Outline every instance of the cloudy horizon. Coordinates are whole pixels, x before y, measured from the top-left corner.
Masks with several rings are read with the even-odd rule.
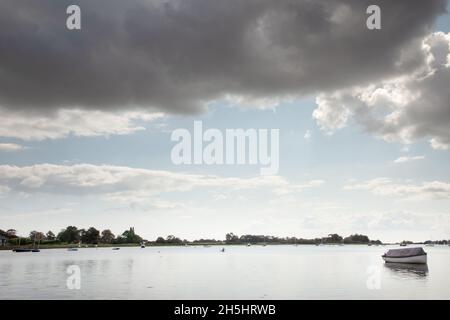
[[[33,230],[57,232],[69,225],[112,230],[116,235],[134,225],[137,233],[150,240],[172,234],[185,239],[208,238],[223,239],[227,232],[310,238],[336,233],[347,236],[358,232],[388,242],[407,240],[416,241],[450,239],[450,90],[450,21],[448,0],[413,1],[287,0],[210,1],[206,0],[56,1],[4,0],[0,6],[0,230],[15,229],[23,236]],[[275,175],[260,175],[260,165],[178,165],[171,162],[172,133],[181,127],[193,133],[195,121],[202,121],[204,129],[279,129],[279,172]],[[81,8],[82,30],[66,29],[66,7],[75,3]],[[381,30],[368,30],[366,8],[374,3],[381,8]]]

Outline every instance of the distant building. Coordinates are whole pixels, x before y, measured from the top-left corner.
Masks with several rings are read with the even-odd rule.
[[[0,246],[5,246],[7,245],[8,239],[7,237],[1,234],[0,235]]]

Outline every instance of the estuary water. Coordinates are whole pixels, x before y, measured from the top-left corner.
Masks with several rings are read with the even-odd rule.
[[[221,246],[210,246],[125,248],[115,251],[110,248],[83,248],[76,251],[68,251],[64,249],[49,249],[36,253],[15,253],[11,251],[0,251],[0,299],[238,299],[450,299],[450,246],[423,247],[428,253],[428,265],[417,266],[385,264],[380,257],[390,246],[329,246],[287,245],[249,246],[225,246],[225,252],[220,252]]]

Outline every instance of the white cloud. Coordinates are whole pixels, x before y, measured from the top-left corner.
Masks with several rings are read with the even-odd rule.
[[[146,129],[138,122],[149,122],[163,117],[162,113],[130,112],[89,111],[77,109],[63,109],[58,111],[53,114],[44,114],[40,115],[32,113],[14,112],[4,110],[0,108],[0,136],[5,137],[16,138],[24,140],[37,140],[65,138],[71,135],[75,136],[84,137],[119,135],[125,135]]]
[[[425,155],[420,155],[422,156],[404,156],[400,157],[393,161],[393,162],[397,164],[410,162],[414,161],[421,160],[425,159]]]
[[[311,131],[309,130],[307,130],[304,135],[304,139],[309,140],[311,139],[312,135]]]
[[[215,201],[226,200],[228,197],[224,194],[215,194],[214,193],[213,198]]]
[[[246,95],[235,95],[227,94],[224,98],[225,102],[233,106],[236,106],[240,108],[250,108],[264,110],[272,110],[278,107],[283,103],[292,102],[296,98],[293,96],[269,97],[257,97]]]
[[[447,150],[450,148],[450,144],[448,143],[443,142],[438,138],[433,138],[430,140],[430,144],[433,149],[438,150]]]
[[[103,198],[104,200],[118,203],[130,205],[134,207],[138,206],[143,207],[147,209],[163,209],[165,210],[180,209],[185,207],[185,205],[181,203],[166,201],[159,199],[155,196],[154,192],[142,190],[135,190],[131,191],[123,191],[104,194]]]
[[[331,135],[335,130],[344,128],[350,115],[350,111],[344,103],[341,103],[342,98],[340,93],[336,91],[336,93],[328,95],[324,94],[319,95],[316,99],[316,102],[318,106],[313,113],[313,117],[317,122],[321,129]]]
[[[0,151],[11,152],[20,151],[26,149],[26,147],[18,144],[12,143],[0,143]]]
[[[406,153],[410,151],[410,147],[408,145],[404,145],[401,149],[400,151]]]
[[[314,180],[298,185],[288,182],[285,178],[278,176],[260,176],[251,178],[222,177],[218,176],[182,173],[159,170],[151,170],[117,166],[83,164],[67,165],[39,164],[31,166],[20,167],[7,165],[0,165],[0,184],[17,192],[29,194],[34,193],[71,194],[81,195],[86,194],[99,194],[107,200],[122,202],[130,201],[135,202],[151,198],[162,193],[190,191],[197,188],[212,190],[216,189],[225,190],[265,189],[278,194],[284,194],[292,192],[298,192],[306,188],[318,187],[324,183],[320,180]]]
[[[450,146],[450,93],[449,89],[450,79],[450,34],[439,32],[430,35],[423,40],[422,49],[425,58],[421,67],[410,73],[393,79],[389,79],[364,87],[355,87],[331,93],[322,93],[316,100],[318,106],[313,115],[319,127],[329,133],[346,126],[350,115],[368,131],[373,133],[388,142],[398,142],[409,144],[423,138],[429,137],[432,148],[439,150],[447,150]]]
[[[325,181],[317,179],[318,180],[313,180],[309,181],[304,184],[292,185],[288,184],[280,185],[275,189],[275,193],[278,195],[285,195],[303,191],[305,189],[314,188],[319,187],[325,183]]]
[[[436,181],[424,182],[419,185],[408,183],[396,183],[387,178],[378,178],[359,183],[356,182],[347,184],[344,188],[344,190],[365,190],[369,191],[375,195],[382,196],[392,196],[403,197],[413,199],[450,199],[450,183]]]

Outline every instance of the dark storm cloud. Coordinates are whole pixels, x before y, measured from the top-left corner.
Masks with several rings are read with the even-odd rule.
[[[356,87],[320,94],[316,101],[318,106],[313,114],[320,128],[331,133],[335,130],[344,127],[351,116],[368,131],[390,142],[398,142],[409,144],[424,138],[429,139],[432,148],[438,150],[450,150],[450,94],[449,90],[450,78],[450,33],[435,32],[424,39],[422,48],[423,54],[427,55],[426,64],[415,72],[395,79],[383,80],[365,87]]]
[[[422,63],[424,58],[419,44],[424,35],[429,32],[436,17],[445,11],[446,0],[413,1],[409,0],[384,1],[328,0],[186,0],[164,1],[138,0],[70,0],[2,0],[0,4],[0,107],[11,109],[34,110],[51,110],[74,107],[97,109],[114,109],[126,107],[154,108],[168,112],[187,113],[201,111],[205,102],[231,94],[255,97],[271,97],[307,94],[371,81],[410,71]],[[66,9],[69,4],[78,4],[82,11],[82,31],[68,31],[65,25]],[[366,28],[366,8],[371,4],[378,4],[382,10],[382,30],[371,31]]]

